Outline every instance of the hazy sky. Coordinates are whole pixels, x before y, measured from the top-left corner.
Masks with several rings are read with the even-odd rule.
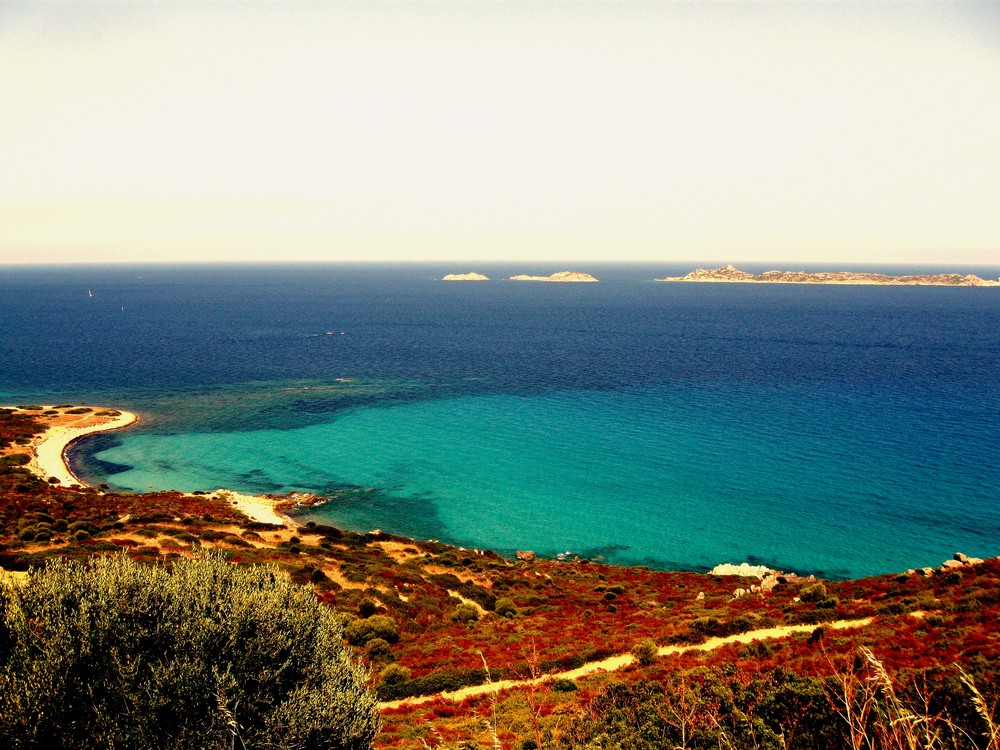
[[[0,2],[0,262],[198,260],[454,260],[472,268],[475,260],[679,260],[1000,263],[1000,3],[569,2],[345,3]]]

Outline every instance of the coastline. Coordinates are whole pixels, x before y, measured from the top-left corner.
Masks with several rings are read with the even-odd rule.
[[[226,489],[218,489],[214,494],[226,501],[252,520],[257,522],[296,528],[303,525],[278,510],[286,503],[261,495],[249,495]]]
[[[29,446],[33,453],[29,468],[45,481],[54,478],[64,485],[86,485],[71,470],[66,459],[66,452],[70,445],[87,435],[124,428],[139,421],[139,415],[127,411],[101,409],[97,412],[87,414],[78,421],[84,423],[56,424],[50,423],[47,430],[43,433]],[[118,416],[105,417],[101,415],[101,411],[116,411]],[[102,421],[93,422],[94,417]]]
[[[140,416],[132,412],[106,407],[89,407],[90,411],[74,415],[64,407],[62,412],[51,406],[42,406],[36,409],[7,408],[33,415],[46,425],[46,430],[32,439],[25,447],[31,458],[26,467],[44,481],[57,480],[58,485],[69,487],[75,486],[84,487],[88,485],[72,472],[66,454],[70,446],[88,435],[122,429],[133,425],[140,421]],[[249,495],[226,489],[221,489],[215,492],[253,521],[294,528],[301,525],[296,521],[278,511],[287,501],[276,500],[265,496]]]

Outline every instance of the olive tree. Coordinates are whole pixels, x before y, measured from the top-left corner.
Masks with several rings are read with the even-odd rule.
[[[58,561],[30,573],[23,585],[0,588],[0,736],[9,750],[36,748],[177,748],[359,749],[370,747],[379,724],[374,697],[366,685],[366,673],[348,656],[333,612],[318,604],[311,592],[266,567],[229,565],[221,556],[209,554],[165,564],[143,565],[122,556],[93,559],[87,564]]]

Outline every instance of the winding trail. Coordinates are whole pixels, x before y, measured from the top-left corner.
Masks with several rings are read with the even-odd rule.
[[[456,702],[475,696],[562,679],[574,680],[600,671],[607,672],[616,671],[632,664],[636,660],[632,654],[622,654],[599,661],[589,663],[575,669],[524,680],[501,680],[464,688],[458,690],[379,703],[378,707],[383,710],[424,703],[440,698]],[[665,656],[697,650],[710,651],[729,644],[781,638],[798,633],[812,633],[818,626],[830,630],[861,628],[870,624],[874,618],[869,617],[864,619],[843,620],[807,625],[788,625],[750,631],[729,636],[711,638],[700,644],[663,646],[658,649],[658,656]]]

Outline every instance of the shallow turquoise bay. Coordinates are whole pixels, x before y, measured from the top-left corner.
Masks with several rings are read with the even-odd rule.
[[[988,501],[1000,476],[982,468],[991,451],[989,424],[944,406],[917,415],[897,404],[842,397],[834,403],[813,390],[776,392],[702,388],[648,387],[608,392],[570,392],[529,396],[479,396],[421,401],[395,406],[347,410],[331,421],[298,429],[120,435],[121,445],[98,453],[96,459],[135,467],[110,478],[114,485],[129,489],[166,488],[210,490],[222,486],[253,492],[309,491],[331,496],[331,502],[305,517],[362,530],[378,528],[396,533],[506,551],[529,549],[545,554],[569,551],[614,562],[668,568],[706,568],[720,562],[749,560],[834,576],[854,576],[938,563],[959,548],[971,554],[990,554],[994,542],[987,530],[1000,519]],[[918,452],[906,437],[920,430],[937,434]]]

